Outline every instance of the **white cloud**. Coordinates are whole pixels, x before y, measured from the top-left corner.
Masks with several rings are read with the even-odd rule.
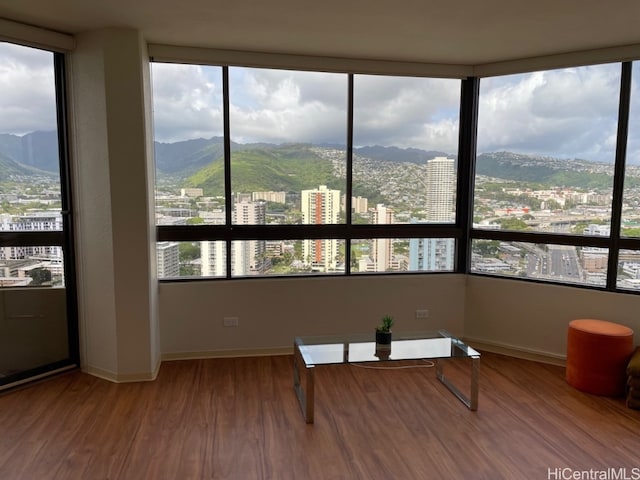
[[[421,148],[427,150],[438,150],[453,154],[457,153],[460,91],[460,81],[455,80],[366,76],[357,76],[354,83],[355,108],[354,119],[354,144],[359,145],[377,145]]]
[[[218,67],[172,64],[152,63],[152,80],[155,140],[163,142],[171,142],[199,138],[209,138],[223,135],[222,94],[222,69]]]
[[[242,143],[263,142],[281,143],[296,142],[331,143],[346,143],[347,75],[312,72],[298,72],[279,70],[234,68],[230,72],[230,128],[232,140]]]
[[[56,129],[56,116],[53,53],[0,41],[0,112],[0,133],[7,133],[21,135],[34,131],[50,131]]]
[[[610,140],[616,136],[620,78],[620,64],[613,64],[533,73],[492,79],[482,79],[479,113],[478,152],[506,150],[522,153],[539,154],[562,158],[579,158],[604,161],[613,161],[615,153],[615,141]]]
[[[241,143],[267,142],[272,143],[327,143],[346,144],[348,78],[346,74],[232,67],[229,71],[230,81],[230,131],[232,140]],[[457,150],[460,84],[459,80],[424,79],[358,75],[355,79],[355,145],[381,145],[439,150],[454,154]],[[219,106],[209,104],[197,109],[199,96],[214,97],[220,106],[222,101],[210,91],[210,75],[202,74],[202,67],[169,65],[161,66],[154,64],[154,86],[156,135],[164,140],[212,136],[202,132],[208,122],[221,120]]]

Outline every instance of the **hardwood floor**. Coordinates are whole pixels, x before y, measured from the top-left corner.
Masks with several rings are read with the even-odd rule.
[[[597,470],[627,468],[627,476],[640,468],[640,412],[626,408],[623,399],[602,398],[582,393],[565,384],[563,368],[491,354],[482,354],[479,411],[471,412],[435,379],[435,369],[421,368],[381,371],[345,365],[316,368],[315,424],[305,424],[292,387],[292,365],[290,356],[165,362],[155,383],[114,384],[77,372],[0,396],[0,479],[240,479],[543,479],[563,477],[549,475],[549,469]],[[467,363],[450,362],[446,368],[456,380],[466,382]]]

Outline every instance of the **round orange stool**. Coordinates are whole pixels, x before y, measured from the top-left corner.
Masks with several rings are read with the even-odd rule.
[[[618,396],[624,394],[626,382],[626,367],[633,351],[633,330],[625,326],[606,321],[590,319],[578,319],[570,322],[568,328],[566,370],[566,381],[575,388],[588,393],[606,396]]]

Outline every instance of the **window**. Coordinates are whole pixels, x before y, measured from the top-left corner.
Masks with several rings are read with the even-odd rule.
[[[631,78],[633,63],[584,66],[479,79],[444,79],[218,66],[152,64],[157,180],[158,257],[160,278],[227,278],[255,276],[432,272],[466,272],[621,291],[640,290],[636,275],[640,245],[638,132],[640,115],[639,81]]]
[[[474,199],[471,271],[574,284],[605,286],[607,282],[609,247],[611,232],[621,75],[620,63],[530,73],[481,80],[478,119],[478,137]]]
[[[456,192],[461,80],[375,76],[236,67],[218,67],[152,63],[157,184],[156,207],[159,242],[158,262],[167,263],[158,269],[161,278],[207,277],[211,278],[282,275],[428,271],[454,271],[455,249],[461,230],[456,224]]]
[[[455,223],[456,165],[458,146],[458,121],[460,113],[460,81],[448,79],[412,78],[356,75],[354,81],[353,198],[355,223],[382,224],[420,222],[439,223]]]
[[[72,209],[66,139],[64,54],[9,43],[0,42],[0,175],[0,286],[4,306],[0,321],[0,390],[14,385],[18,382],[74,367],[79,362],[72,222]]]
[[[0,160],[1,164],[0,191],[0,240],[0,286],[20,287],[46,286],[63,287],[65,283],[63,245],[62,241],[63,219],[58,135],[54,54],[50,52],[8,43],[0,42],[0,109],[3,113],[0,119]]]

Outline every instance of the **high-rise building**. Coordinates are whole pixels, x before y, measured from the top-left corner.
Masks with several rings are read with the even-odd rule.
[[[455,208],[456,176],[454,160],[444,157],[437,157],[427,161],[426,174],[426,185],[427,191],[426,206],[427,222],[436,223],[446,223],[454,221]]]
[[[237,276],[243,276],[263,273],[267,265],[265,257],[265,240],[244,240],[242,241],[234,241],[231,245],[231,257],[232,275]],[[224,241],[201,241],[202,276],[226,276],[226,246]],[[266,203],[262,201],[251,201],[251,195],[238,195],[234,206],[233,223],[237,225],[257,225],[266,223]]]
[[[21,232],[32,231],[60,231],[63,229],[62,222],[62,214],[58,211],[38,211],[17,215],[4,214],[0,215],[0,231],[17,231]],[[8,246],[0,248],[0,259],[6,260],[31,259],[42,261],[49,261],[61,265],[63,261],[63,254],[62,247],[53,245],[54,246],[19,246],[21,247]]]
[[[409,246],[409,271],[452,271],[454,267],[455,239],[450,238],[411,238]],[[425,222],[411,222],[414,223],[427,223]]]
[[[245,240],[232,242],[232,270],[234,275],[241,276],[263,273],[266,265],[265,254],[266,249],[265,244],[266,240]],[[266,202],[261,200],[255,201],[246,198],[242,198],[241,200],[235,203],[233,223],[237,225],[257,225],[266,223]]]
[[[156,246],[158,275],[158,278],[165,278],[178,277],[180,276],[179,255],[179,242],[158,242]]]
[[[377,238],[372,240],[371,256],[375,266],[375,271],[382,272],[390,270],[393,258],[393,243],[392,239],[384,238]],[[394,219],[394,212],[392,208],[386,207],[382,204],[378,204],[375,209],[371,209],[371,224],[392,224]]]
[[[226,276],[226,243],[223,241],[200,241],[201,253],[201,275],[207,277],[222,277]]]
[[[358,196],[352,196],[352,203],[351,207],[352,209],[352,213],[359,214],[366,214],[368,210],[368,199],[364,197]],[[341,200],[341,206],[342,210],[346,211],[346,195],[342,195]]]
[[[326,185],[320,185],[318,189],[301,191],[302,224],[338,224],[340,209],[340,190],[329,190]],[[303,259],[311,266],[312,270],[325,272],[335,270],[337,266],[338,244],[337,239],[308,239],[303,242]]]
[[[455,203],[456,183],[455,160],[444,157],[437,157],[427,161],[425,182],[427,190],[426,205],[426,221],[414,223],[448,223],[455,220]],[[450,271],[454,269],[455,240],[451,238],[419,238],[410,240],[409,265],[409,271]]]
[[[263,200],[270,202],[279,203],[285,204],[286,199],[286,192],[282,191],[263,191],[261,192],[252,192],[251,197],[252,201]]]

